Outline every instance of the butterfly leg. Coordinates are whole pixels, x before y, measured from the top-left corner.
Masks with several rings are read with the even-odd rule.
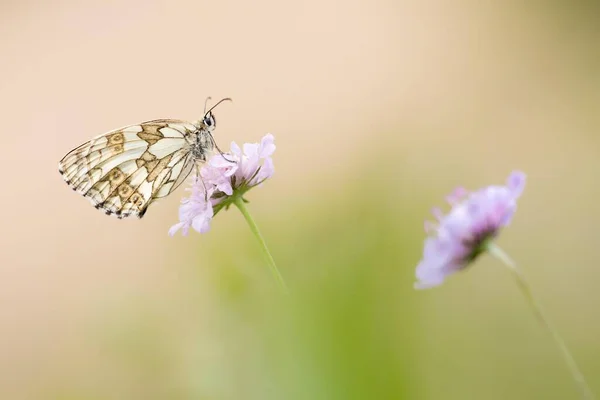
[[[226,157],[226,153],[223,152],[217,144],[212,135],[211,133],[210,137],[212,142],[214,146],[222,157],[227,161],[231,163],[235,163],[235,161],[230,159]]]
[[[199,179],[202,184],[204,191],[205,202],[208,202],[207,189],[204,181],[202,178],[200,171],[200,166],[197,164],[195,164],[196,174],[196,182],[197,184]]]

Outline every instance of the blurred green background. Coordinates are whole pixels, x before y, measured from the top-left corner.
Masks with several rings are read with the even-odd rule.
[[[3,145],[2,248],[0,255],[0,399],[102,400],[134,399],[576,399],[579,395],[549,335],[540,327],[505,269],[487,256],[436,290],[413,291],[414,269],[422,255],[423,221],[456,185],[472,188],[502,183],[514,168],[528,173],[528,184],[513,223],[501,236],[498,243],[521,265],[549,314],[571,348],[594,390],[600,393],[600,345],[598,223],[598,174],[600,170],[600,47],[599,2],[584,1],[531,2],[310,0],[303,2],[180,1],[4,2],[0,3],[0,105],[4,113]],[[96,135],[124,125],[157,118],[199,119],[206,96],[234,98],[216,111],[219,145],[256,141],[268,131],[276,135],[275,177],[248,194],[252,211],[292,292],[282,297],[241,214],[233,209],[218,215],[209,234],[168,238],[183,190],[152,206],[144,220],[119,221],[101,214],[63,184],[55,165],[70,149]]]

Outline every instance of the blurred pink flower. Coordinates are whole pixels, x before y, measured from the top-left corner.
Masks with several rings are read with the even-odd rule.
[[[443,215],[440,209],[434,209],[433,213],[437,220],[437,224],[426,222],[425,227],[427,233],[432,235],[425,240],[423,257],[416,269],[416,277],[418,281],[414,286],[418,289],[428,288],[440,285],[450,275],[465,268],[484,251],[486,243],[496,237],[501,228],[509,224],[516,209],[516,201],[524,189],[526,177],[524,173],[515,170],[509,177],[505,186],[490,186],[471,193],[462,188],[457,189],[446,199],[452,208],[448,215]]]
[[[201,178],[194,181],[191,188],[192,196],[183,200],[179,210],[179,222],[170,228],[169,233],[172,237],[181,228],[182,234],[187,235],[190,227],[201,233],[207,232],[210,228],[210,220],[223,208],[228,208],[236,198],[242,197],[250,189],[260,184],[273,175],[274,171],[274,166],[271,156],[276,148],[273,134],[266,134],[259,143],[247,143],[243,145],[243,152],[235,142],[231,142],[231,149],[229,153],[215,155],[202,167],[200,172]],[[207,192],[205,197],[205,187]]]

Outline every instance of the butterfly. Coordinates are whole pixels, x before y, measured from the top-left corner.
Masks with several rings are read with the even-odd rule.
[[[200,120],[193,122],[171,119],[154,120],[124,127],[96,137],[72,150],[59,163],[59,171],[68,185],[74,190],[90,200],[93,205],[107,214],[123,218],[134,215],[142,219],[152,201],[166,196],[173,192],[189,175],[194,167],[198,171],[198,165],[205,162],[215,148],[221,153],[212,135],[217,123],[212,111],[220,103],[232,99],[226,98],[221,100],[208,110]]]

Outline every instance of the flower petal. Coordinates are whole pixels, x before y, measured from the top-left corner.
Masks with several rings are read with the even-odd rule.
[[[516,197],[520,196],[525,187],[526,181],[526,174],[520,171],[513,171],[507,180],[507,186]]]
[[[181,222],[174,225],[169,229],[168,233],[171,237],[175,235],[184,225],[185,224]]]
[[[230,147],[232,154],[238,157],[241,157],[242,153],[240,148],[235,141],[232,141]]]
[[[274,143],[274,136],[271,134],[266,134],[261,140],[261,141],[258,152],[260,158],[264,158],[269,157],[273,154],[276,149],[276,147]]]

